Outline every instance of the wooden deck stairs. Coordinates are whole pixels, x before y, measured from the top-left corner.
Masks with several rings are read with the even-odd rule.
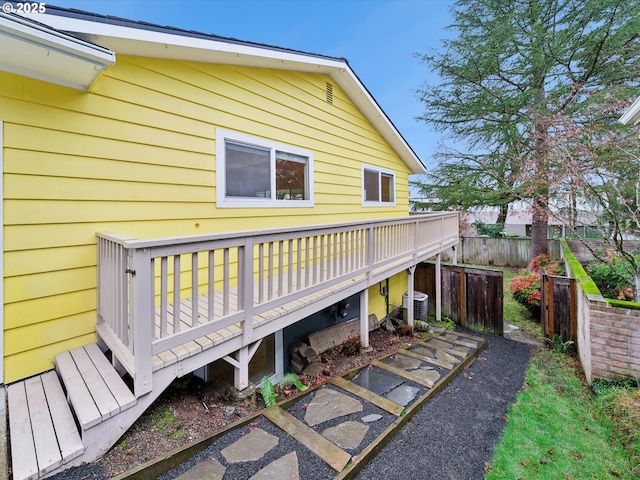
[[[96,343],[56,355],[56,369],[10,385],[7,389],[13,480],[24,480],[45,478],[70,467],[93,461],[104,454],[153,402],[175,377],[174,372],[159,372],[154,377],[156,383],[152,392],[137,399]]]

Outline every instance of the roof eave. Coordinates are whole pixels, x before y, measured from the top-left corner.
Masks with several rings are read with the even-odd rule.
[[[107,49],[89,43],[66,34],[17,16],[0,13],[0,37],[2,45],[0,52],[0,69],[21,75],[81,90],[88,90],[107,67],[115,64],[115,53]]]

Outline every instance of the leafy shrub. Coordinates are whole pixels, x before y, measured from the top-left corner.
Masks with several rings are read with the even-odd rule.
[[[510,282],[509,287],[513,297],[516,301],[525,307],[535,318],[539,318],[541,302],[541,281],[539,275],[525,270],[521,275],[516,277]]]
[[[541,254],[532,259],[528,267],[528,271],[532,272],[539,275],[542,268],[550,275],[561,275],[564,269],[560,265],[557,260],[552,259],[549,255],[545,254]]]
[[[480,220],[476,220],[473,224],[476,229],[477,235],[486,235],[492,237],[499,237],[504,227],[502,223],[491,225],[486,224]]]
[[[622,300],[633,300],[633,290],[625,277],[627,274],[624,266],[621,261],[615,259],[611,259],[611,263],[603,263],[598,261],[592,262],[587,266],[587,272],[591,278],[596,284],[604,297]]]
[[[563,273],[563,267],[555,260],[546,254],[540,254],[530,261],[528,268],[510,282],[509,287],[514,299],[528,310],[535,319],[540,319],[541,296],[541,270],[544,269],[549,275],[559,275]]]

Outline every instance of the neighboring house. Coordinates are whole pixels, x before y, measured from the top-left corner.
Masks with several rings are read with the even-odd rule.
[[[441,252],[458,243],[458,216],[452,213],[408,216],[408,175],[424,173],[424,167],[345,60],[48,6],[45,13],[24,18],[0,13],[0,161],[2,165],[3,297],[0,383],[7,383],[14,479],[38,477],[102,455],[174,379],[221,360],[233,366],[235,387],[243,390],[255,374],[281,374],[286,367],[287,343],[343,318],[347,310],[359,320],[362,345],[368,346],[369,316],[385,317],[390,305],[401,305],[404,292],[413,292],[414,265]],[[65,408],[67,395],[76,421]]]
[[[503,228],[503,234],[513,234],[521,236],[531,236],[532,209],[524,202],[515,202],[510,205]],[[478,207],[460,213],[461,231],[461,236],[472,236],[477,234],[474,223],[479,221],[487,225],[496,225],[499,215],[499,207]],[[597,224],[596,212],[587,205],[582,205],[576,210],[575,217],[578,225],[575,229],[579,237],[591,238],[598,235],[596,228],[592,226]],[[572,236],[571,229],[566,223],[564,219],[550,211],[548,233],[549,238],[555,238],[567,236]],[[422,204],[430,203],[427,199],[411,198],[410,202],[418,202]]]

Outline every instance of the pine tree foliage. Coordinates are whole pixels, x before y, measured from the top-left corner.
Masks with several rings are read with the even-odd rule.
[[[453,23],[449,28],[451,35],[438,50],[421,56],[421,60],[439,76],[438,84],[426,85],[418,92],[425,110],[420,119],[447,136],[437,155],[438,165],[420,185],[424,197],[437,199],[435,207],[442,209],[466,209],[476,206],[499,206],[505,211],[507,205],[517,199],[528,201],[532,207],[532,257],[545,252],[549,208],[557,191],[564,191],[570,172],[562,149],[574,148],[565,141],[598,143],[598,135],[629,137],[629,132],[617,123],[625,105],[629,105],[639,93],[640,67],[640,3],[616,0],[459,0],[453,6]],[[567,129],[581,129],[581,135],[567,135]]]

